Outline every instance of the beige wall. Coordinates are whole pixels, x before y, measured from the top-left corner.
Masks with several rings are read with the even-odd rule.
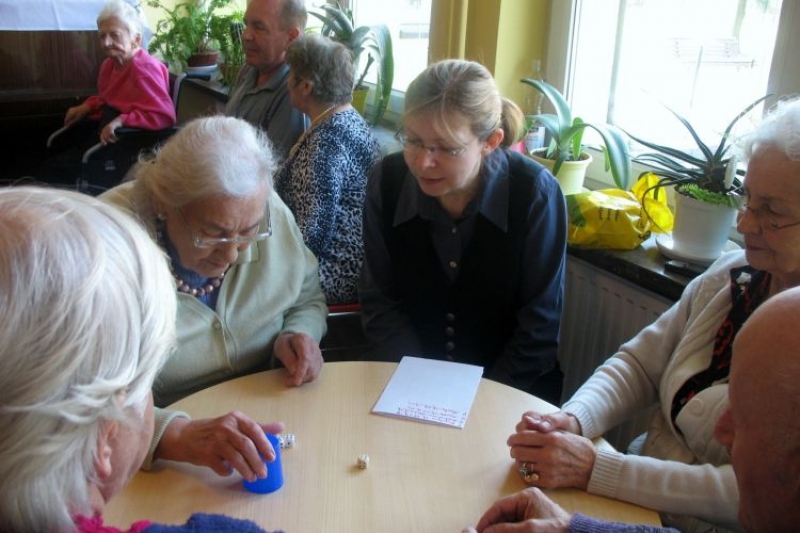
[[[430,61],[447,58],[465,58],[481,62],[493,73],[502,93],[515,101],[520,105],[524,105],[525,86],[518,81],[530,74],[532,59],[544,60],[547,40],[547,23],[549,16],[549,0],[434,0],[430,44]]]

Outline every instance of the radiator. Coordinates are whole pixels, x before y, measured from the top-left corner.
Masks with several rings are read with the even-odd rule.
[[[642,288],[579,259],[569,256],[567,263],[567,274],[559,351],[559,360],[565,376],[562,400],[568,399],[593,372],[596,368],[617,351],[618,347],[656,319],[672,302],[668,299]],[[616,449],[625,450],[629,442],[644,431],[649,415],[645,413],[609,432],[605,437]]]

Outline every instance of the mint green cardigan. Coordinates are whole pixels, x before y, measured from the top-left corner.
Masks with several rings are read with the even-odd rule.
[[[327,304],[320,287],[316,257],[306,246],[292,214],[277,194],[271,191],[269,199],[273,232],[270,238],[257,242],[239,254],[238,260],[230,267],[220,287],[216,309],[212,310],[188,294],[178,292],[177,335],[177,350],[168,360],[156,378],[153,390],[156,406],[166,406],[190,394],[220,382],[257,371],[277,367],[279,363],[273,353],[273,344],[278,335],[285,332],[303,332],[319,342],[326,331]],[[125,183],[103,194],[101,198],[132,212],[141,219],[137,207],[132,204],[133,183]],[[177,416],[189,416],[179,412],[157,409],[154,439],[144,467],[149,467],[153,453],[168,424]],[[150,232],[155,239],[155,220],[142,220]]]

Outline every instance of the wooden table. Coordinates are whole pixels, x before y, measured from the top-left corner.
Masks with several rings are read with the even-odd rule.
[[[107,524],[124,527],[141,518],[167,523],[181,523],[193,512],[221,513],[254,520],[268,530],[282,529],[288,533],[393,533],[458,532],[467,525],[474,525],[483,512],[498,498],[525,488],[505,443],[524,410],[554,411],[554,407],[528,394],[486,379],[482,380],[464,430],[375,415],[369,413],[395,369],[395,363],[357,362],[326,363],[319,380],[298,388],[285,387],[283,370],[264,372],[229,381],[187,397],[173,405],[195,417],[213,417],[237,409],[262,422],[282,420],[296,437],[296,447],[282,451],[285,485],[275,493],[264,495],[248,493],[242,488],[239,474],[221,478],[208,469],[180,463],[163,462],[152,472],[140,472],[104,512]],[[659,525],[658,515],[650,510],[576,490],[555,490],[548,494],[569,510],[607,519]],[[369,469],[359,470],[355,463],[360,453],[370,454]]]

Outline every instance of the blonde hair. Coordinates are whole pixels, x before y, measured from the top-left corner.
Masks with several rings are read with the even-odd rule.
[[[62,533],[74,530],[73,514],[91,514],[87,483],[95,479],[94,465],[99,430],[110,421],[128,423],[142,418],[155,376],[175,343],[176,303],[174,285],[163,253],[135,220],[118,209],[92,197],[73,192],[27,186],[0,190],[0,399],[0,531]]]
[[[437,128],[451,136],[454,141],[461,142],[454,137],[448,122],[454,114],[465,117],[469,122],[471,131],[481,140],[486,140],[496,129],[503,129],[509,144],[520,137],[524,119],[522,112],[512,101],[502,98],[491,74],[483,65],[473,61],[449,59],[433,63],[414,79],[407,89],[403,117],[426,116],[434,123]]]

